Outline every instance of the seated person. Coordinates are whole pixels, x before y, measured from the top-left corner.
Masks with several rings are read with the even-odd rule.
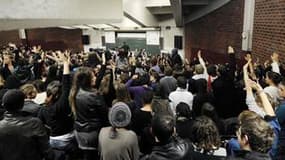
[[[177,135],[183,139],[190,139],[191,133],[191,128],[193,124],[192,110],[191,112],[189,105],[183,102],[182,102],[178,104],[176,108],[176,129]]]
[[[33,101],[33,100],[36,96],[37,95],[37,91],[34,85],[30,84],[26,84],[21,87],[21,91],[24,93],[26,98],[25,99],[24,106],[22,110],[23,111],[30,113],[32,116],[37,117],[40,107],[41,106]]]
[[[126,103],[120,102],[116,102],[112,107],[109,112],[109,121],[112,126],[110,127],[106,127],[102,128],[99,134],[99,150],[101,154],[101,159],[104,160],[118,160],[122,159],[137,160],[139,159],[139,153],[138,140],[136,134],[132,131],[126,129],[126,128],[129,124],[131,121],[131,112],[129,108]]]
[[[153,148],[151,154],[147,155],[141,159],[146,160],[173,160],[171,159],[180,160],[186,160],[190,159],[190,145],[188,142],[181,139],[177,137],[174,137],[175,133],[175,121],[173,117],[167,114],[157,114],[153,117],[152,124],[152,132],[156,139],[156,144]]]
[[[213,160],[217,160],[224,159],[226,155],[226,151],[224,148],[220,147],[221,143],[221,142],[218,129],[214,122],[209,118],[205,116],[201,116],[201,117],[196,118],[193,123],[191,130],[192,131],[191,135],[191,139],[193,148],[193,150],[191,154],[192,156],[192,160],[198,160],[202,159]]]
[[[241,149],[235,152],[235,156],[229,157],[226,159],[231,160],[261,160],[259,159],[266,160],[271,160],[269,153],[268,153],[272,146],[274,138],[274,132],[270,125],[260,117],[255,117],[257,118],[251,119],[252,120],[242,122],[237,132],[238,141],[240,145]]]
[[[53,159],[54,155],[49,145],[48,136],[45,128],[41,121],[37,118],[25,115],[21,110],[22,110],[24,104],[25,94],[18,90],[10,90],[2,97],[3,105],[7,111],[4,115],[4,119],[0,121],[0,160],[42,160],[43,158],[48,159]]]

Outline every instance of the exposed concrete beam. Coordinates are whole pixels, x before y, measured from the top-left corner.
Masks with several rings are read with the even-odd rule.
[[[177,27],[182,27],[183,25],[182,9],[182,0],[170,0],[171,5],[173,13],[173,14],[176,24]]]
[[[114,28],[119,29],[120,29],[120,27],[112,24],[106,24]]]
[[[167,7],[156,7],[148,8],[151,12],[151,13],[156,15],[165,14],[172,14],[172,10],[171,6]]]
[[[143,0],[146,1],[146,7],[159,7],[170,6],[170,1],[168,0]]]
[[[232,0],[214,0],[216,1],[211,1],[208,5],[200,9],[186,17],[184,22],[186,23],[184,24],[189,23],[202,17],[206,15],[223,6],[231,1]]]
[[[141,22],[126,12],[124,12],[124,16],[128,18],[134,22],[142,27],[146,27],[146,25]]]
[[[150,11],[146,6],[146,1],[144,0],[123,0],[123,7],[124,15],[126,15],[126,14],[133,19],[140,23],[144,26],[158,26],[158,22],[155,16]],[[111,11],[110,9],[109,11]]]
[[[198,5],[208,5],[209,4],[209,0],[183,0],[182,2],[183,6]]]

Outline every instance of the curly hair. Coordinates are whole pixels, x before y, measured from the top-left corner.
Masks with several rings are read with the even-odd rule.
[[[274,132],[273,130],[268,123],[261,118],[259,117],[254,118],[256,119],[252,119],[248,121],[244,121],[241,125],[240,127],[240,131],[241,137],[247,136],[248,138],[248,142],[251,149],[251,150],[262,153],[266,153],[271,149],[274,138]]]
[[[192,128],[191,140],[199,149],[203,149],[205,153],[210,152],[220,147],[221,140],[220,139],[219,133],[215,123],[209,118],[205,116],[201,116],[197,118],[194,121]]]

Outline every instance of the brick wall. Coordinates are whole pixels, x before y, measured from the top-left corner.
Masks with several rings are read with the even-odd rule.
[[[18,30],[13,30],[9,31],[1,31],[0,34],[0,46],[4,46],[8,44],[10,42],[17,44],[20,44],[21,43],[21,39],[19,38],[19,34]]]
[[[285,0],[256,0],[255,9],[254,25],[253,36],[253,55],[260,57],[261,61],[263,61],[270,58],[270,55],[275,51],[281,53],[281,59],[284,63],[285,59]]]
[[[40,28],[38,29],[28,29],[26,30],[28,42],[30,46],[37,45],[41,45],[43,49],[48,50],[59,50],[71,49],[74,51],[79,51],[83,50],[82,37],[82,30],[78,29],[70,30],[58,28]]]
[[[198,49],[202,49],[204,57],[211,63],[221,63],[227,61],[227,56],[225,56],[226,51],[228,45],[232,45],[236,49],[238,53],[241,52],[242,39],[241,37],[243,26],[243,20],[244,0],[232,0],[232,1],[220,8],[201,18],[185,25],[185,54],[187,58],[195,56]]]

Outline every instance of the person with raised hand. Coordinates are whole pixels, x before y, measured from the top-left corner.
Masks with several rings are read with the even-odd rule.
[[[197,64],[195,67],[195,74],[192,78],[192,79],[197,80],[202,78],[203,79],[208,80],[208,76],[206,64],[204,60],[201,55],[201,50],[199,50],[197,54],[198,59],[200,64]]]
[[[70,71],[69,67],[70,63],[70,51],[66,51],[63,53],[58,54],[59,58],[57,60],[58,64],[63,64],[63,72],[62,81],[53,81],[48,84],[47,89],[47,97],[45,101],[47,106],[41,108],[38,114],[38,116],[42,121],[50,130],[50,144],[53,148],[65,151],[69,146],[73,145],[74,136],[73,131],[73,117],[69,103],[68,97],[69,95],[71,85],[70,78]]]
[[[106,67],[105,55],[103,53],[102,58],[102,65],[98,72],[95,74],[93,68],[85,67],[81,67],[77,69],[73,77],[73,82],[71,91],[69,97],[70,104],[75,118],[75,125],[74,123],[75,131],[75,136],[78,143],[79,149],[83,150],[84,154],[84,160],[88,160],[98,158],[98,135],[101,128],[105,126],[108,122],[107,116],[108,112],[108,108],[106,107],[106,103],[104,99],[103,94],[99,89],[101,81],[104,75]]]

